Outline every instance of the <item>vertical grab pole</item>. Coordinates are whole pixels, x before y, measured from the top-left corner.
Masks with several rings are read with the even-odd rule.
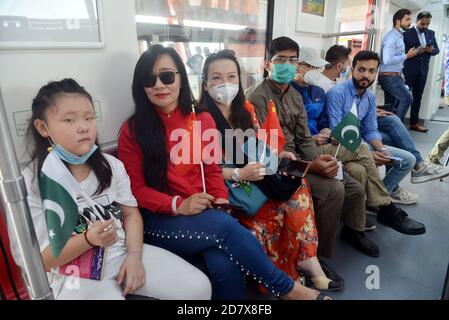
[[[28,289],[30,298],[34,300],[50,300],[54,299],[53,294],[49,286],[41,255],[40,250],[26,197],[27,193],[24,180],[21,175],[14,147],[11,138],[11,134],[8,126],[6,112],[0,90],[0,195],[10,228],[14,233],[17,240],[18,249],[22,258],[23,264],[21,268],[24,279]]]

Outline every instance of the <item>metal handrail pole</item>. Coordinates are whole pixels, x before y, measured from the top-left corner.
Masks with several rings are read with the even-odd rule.
[[[7,220],[17,240],[17,244],[23,263],[21,267],[23,277],[28,289],[30,298],[34,300],[54,299],[53,294],[50,288],[44,267],[28,203],[26,199],[27,193],[25,183],[21,174],[10,132],[8,124],[6,111],[0,90],[0,194]]]

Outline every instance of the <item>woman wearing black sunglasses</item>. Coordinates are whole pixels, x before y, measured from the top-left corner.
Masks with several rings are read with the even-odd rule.
[[[221,176],[221,170],[217,164],[204,165],[204,169],[207,193],[202,193],[202,182],[200,165],[193,165],[185,174],[180,174],[170,158],[170,150],[179,141],[170,141],[171,133],[177,129],[187,129],[193,98],[190,89],[185,68],[180,57],[174,49],[155,44],[140,57],[135,69],[132,90],[135,107],[135,113],[124,125],[120,134],[118,152],[119,157],[124,163],[130,177],[132,190],[142,209],[145,226],[145,242],[162,247],[184,257],[201,254],[204,259],[212,281],[213,299],[240,299],[244,297],[244,276],[248,275],[264,285],[276,296],[287,299],[313,299],[317,296],[316,291],[304,287],[291,279],[283,272],[275,268],[254,236],[250,233],[233,218],[225,212],[209,208],[214,203],[227,203],[227,190]],[[197,113],[197,119],[201,124],[201,131],[215,128],[215,124],[209,113]],[[175,73],[168,77],[167,72]],[[324,299],[321,293],[317,298]]]

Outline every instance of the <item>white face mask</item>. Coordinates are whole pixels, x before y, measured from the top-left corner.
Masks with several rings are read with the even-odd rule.
[[[330,80],[319,71],[317,70],[311,70],[304,75],[304,81],[309,85],[311,85],[321,87],[326,93],[334,84],[334,82]]]
[[[311,70],[307,72],[306,72],[304,76],[304,80],[307,84],[311,85],[315,85],[320,81],[321,77],[321,73],[317,70]]]
[[[215,86],[208,89],[208,91],[213,100],[218,103],[228,106],[232,103],[233,100],[236,96],[239,90],[239,85],[237,84],[228,83],[224,83]]]

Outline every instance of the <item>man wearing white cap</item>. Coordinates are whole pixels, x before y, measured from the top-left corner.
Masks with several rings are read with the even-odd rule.
[[[327,63],[323,71],[314,70],[308,73],[305,80],[308,84],[318,86],[322,88],[326,93],[338,82],[342,80],[345,81],[349,77],[351,69],[350,67],[351,53],[351,49],[345,47],[341,45],[333,45],[327,50],[326,54],[325,59]]]
[[[327,122],[323,113],[325,102],[325,93],[323,89],[314,85],[308,85],[305,79],[310,72],[318,71],[322,67],[326,66],[329,62],[319,57],[317,53],[311,48],[307,47],[302,47],[299,54],[298,71],[294,81],[291,82],[291,86],[295,88],[302,96],[303,100],[308,116],[308,124],[312,135],[319,135],[319,128],[328,127]]]

